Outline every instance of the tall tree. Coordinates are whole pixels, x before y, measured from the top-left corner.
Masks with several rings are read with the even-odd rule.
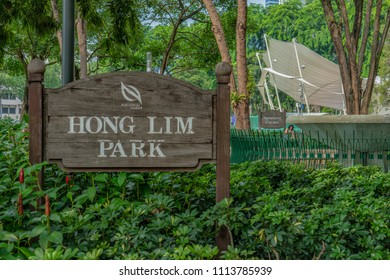
[[[212,29],[221,57],[222,61],[229,63],[232,67],[232,62],[227,43],[225,38],[225,34],[221,22],[219,15],[214,4],[212,0],[202,0],[208,12],[212,25]],[[230,77],[230,87],[232,93],[237,93],[235,80],[233,70]]]
[[[237,129],[243,129],[245,130],[250,129],[249,110],[249,96],[247,88],[248,76],[246,57],[246,37],[247,15],[247,0],[238,0],[238,4],[236,30],[236,57],[237,67],[238,89],[238,95],[243,96],[238,103],[235,111],[237,119],[236,126]]]
[[[340,69],[346,103],[347,114],[368,114],[376,76],[378,71],[379,62],[390,24],[390,9],[387,1],[384,6],[382,0],[356,0],[352,2],[346,2],[342,0],[333,1],[329,0],[321,0],[322,5],[327,24],[333,41]],[[365,88],[362,87],[362,81],[363,67],[366,60],[369,60],[368,76]],[[381,24],[381,19],[385,20],[382,28]],[[350,17],[351,11],[353,16]]]
[[[80,79],[86,78],[87,76],[87,64],[88,60],[87,41],[87,23],[84,16],[83,16],[81,10],[77,11],[77,17],[76,21],[78,42],[79,51],[80,59]]]
[[[80,60],[79,67],[80,67],[79,76],[80,79],[86,78],[88,74],[88,59],[87,36],[87,18],[92,15],[94,17],[100,17],[95,13],[96,6],[94,6],[93,0],[84,1],[78,0],[76,7],[76,22],[77,38],[79,53],[79,62]],[[95,21],[90,23],[96,23],[96,19]],[[99,20],[99,25],[100,25],[101,20]]]
[[[3,53],[6,58],[5,65],[12,65],[14,73],[24,75],[27,88],[27,77],[28,79],[27,66],[31,59],[38,58],[45,61],[57,51],[53,44],[55,40],[54,32],[55,28],[55,24],[48,8],[48,0],[15,0],[13,1],[5,1],[0,3],[5,9],[4,11],[11,17],[1,19],[1,26],[0,31],[5,30],[6,39],[4,45],[0,44],[0,54]],[[27,101],[27,90],[24,95],[24,112],[28,112]]]
[[[152,14],[154,20],[170,27],[171,31],[169,35],[169,39],[164,50],[161,64],[159,72],[162,74],[166,73],[169,61],[172,57],[171,53],[174,46],[177,42],[183,36],[179,36],[180,30],[185,25],[188,20],[197,20],[197,15],[201,12],[203,8],[199,0],[163,0],[165,1],[157,0],[148,0],[147,5],[149,8],[148,14]]]
[[[62,55],[62,38],[61,23],[60,10],[59,12],[58,4],[57,0],[51,0],[51,8],[53,17],[57,26],[56,34],[58,42],[59,42],[59,47]]]
[[[117,52],[112,50],[118,47],[125,45],[129,45],[132,40],[139,29],[139,24],[137,12],[137,0],[108,0],[104,1],[92,0],[76,0],[76,19],[75,24],[77,32],[77,41],[79,58],[77,61],[77,78],[85,78],[88,74],[88,63],[92,58],[101,57],[106,58]],[[57,24],[57,37],[59,46],[62,47],[61,21],[60,14],[61,10],[58,7],[61,2],[54,0],[50,0],[53,18]],[[87,42],[93,42],[88,47]],[[123,58],[123,50],[121,50],[121,55]],[[89,31],[87,32],[87,26]]]

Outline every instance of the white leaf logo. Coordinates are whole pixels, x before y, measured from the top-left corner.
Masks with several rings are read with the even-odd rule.
[[[123,96],[126,100],[131,102],[136,101],[137,101],[142,105],[141,95],[139,91],[134,87],[130,85],[125,85],[121,80],[121,91]]]

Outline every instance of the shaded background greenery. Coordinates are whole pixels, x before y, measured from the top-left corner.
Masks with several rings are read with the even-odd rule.
[[[215,66],[220,60],[220,55],[213,35],[211,22],[205,8],[201,9],[190,18],[181,22],[183,16],[201,7],[201,1],[155,0],[104,0],[76,0],[76,10],[87,22],[88,75],[124,70],[135,70],[146,71],[146,52],[153,53],[153,72],[159,72],[172,35],[175,41],[169,51],[167,68],[165,74],[190,82],[204,89],[215,88]],[[40,58],[46,62],[45,87],[60,87],[60,74],[61,62],[60,47],[56,37],[56,32],[60,26],[52,16],[50,0],[0,0],[0,86],[0,94],[12,93],[23,99],[28,63],[34,58]],[[275,5],[265,8],[261,5],[252,3],[248,6],[247,39],[247,61],[249,73],[248,89],[250,93],[250,102],[255,111],[260,109],[260,96],[256,87],[260,74],[256,53],[266,51],[264,34],[279,40],[290,41],[294,38],[300,43],[332,61],[337,62],[333,44],[325,20],[320,0],[307,0],[304,6],[300,0],[291,0],[281,5]],[[235,62],[237,2],[229,0],[214,1],[220,14],[230,54]],[[389,78],[389,43],[387,42],[382,56],[379,75],[383,78],[382,85],[377,91],[379,100],[375,104],[389,105],[388,82]],[[286,95],[281,94],[282,107],[289,111],[295,110],[295,101]],[[76,46],[76,77],[80,69],[79,50]],[[60,15],[63,1],[57,0]],[[183,2],[188,11],[179,9]],[[367,76],[367,65],[365,65],[363,76]],[[176,34],[174,27],[179,24]],[[276,99],[275,93],[270,94]]]
[[[390,259],[390,174],[385,174],[376,168],[358,166],[346,169],[333,164],[322,170],[314,170],[284,162],[253,162],[231,166],[231,197],[215,205],[215,165],[206,165],[196,172],[188,173],[163,172],[137,173],[88,173],[66,174],[55,166],[44,163],[40,165],[30,166],[28,160],[26,122],[16,124],[8,120],[0,120],[0,259],[215,259],[218,253],[215,243],[215,236],[219,225],[226,224],[230,228],[234,243],[221,257],[225,259]],[[37,185],[37,171],[45,165],[45,184],[43,188]],[[44,203],[38,203],[46,194],[50,198],[51,214],[46,217]],[[24,213],[18,215],[18,196],[22,194]],[[21,168],[25,174],[24,183],[18,181]],[[66,177],[70,178],[67,184]]]

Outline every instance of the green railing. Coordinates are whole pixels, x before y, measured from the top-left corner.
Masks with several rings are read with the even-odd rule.
[[[328,161],[337,161],[341,163],[345,166],[350,166],[358,164],[367,165],[378,165],[388,172],[388,167],[387,163],[390,159],[390,139],[375,138],[364,139],[360,139],[354,136],[350,139],[344,138],[339,140],[335,137],[330,137],[327,133],[325,138],[320,139],[320,134],[314,135],[306,135],[301,132],[297,132],[292,135],[287,135],[278,130],[250,130],[246,131],[231,129],[231,163],[237,163],[258,160],[289,160],[298,163],[304,163],[308,166],[319,168],[324,167]]]

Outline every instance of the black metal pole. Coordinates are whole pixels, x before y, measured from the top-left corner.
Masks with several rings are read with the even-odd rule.
[[[63,0],[63,25],[62,30],[63,28],[62,59],[62,84],[63,86],[73,81],[74,77],[74,35],[75,13],[75,0]]]

